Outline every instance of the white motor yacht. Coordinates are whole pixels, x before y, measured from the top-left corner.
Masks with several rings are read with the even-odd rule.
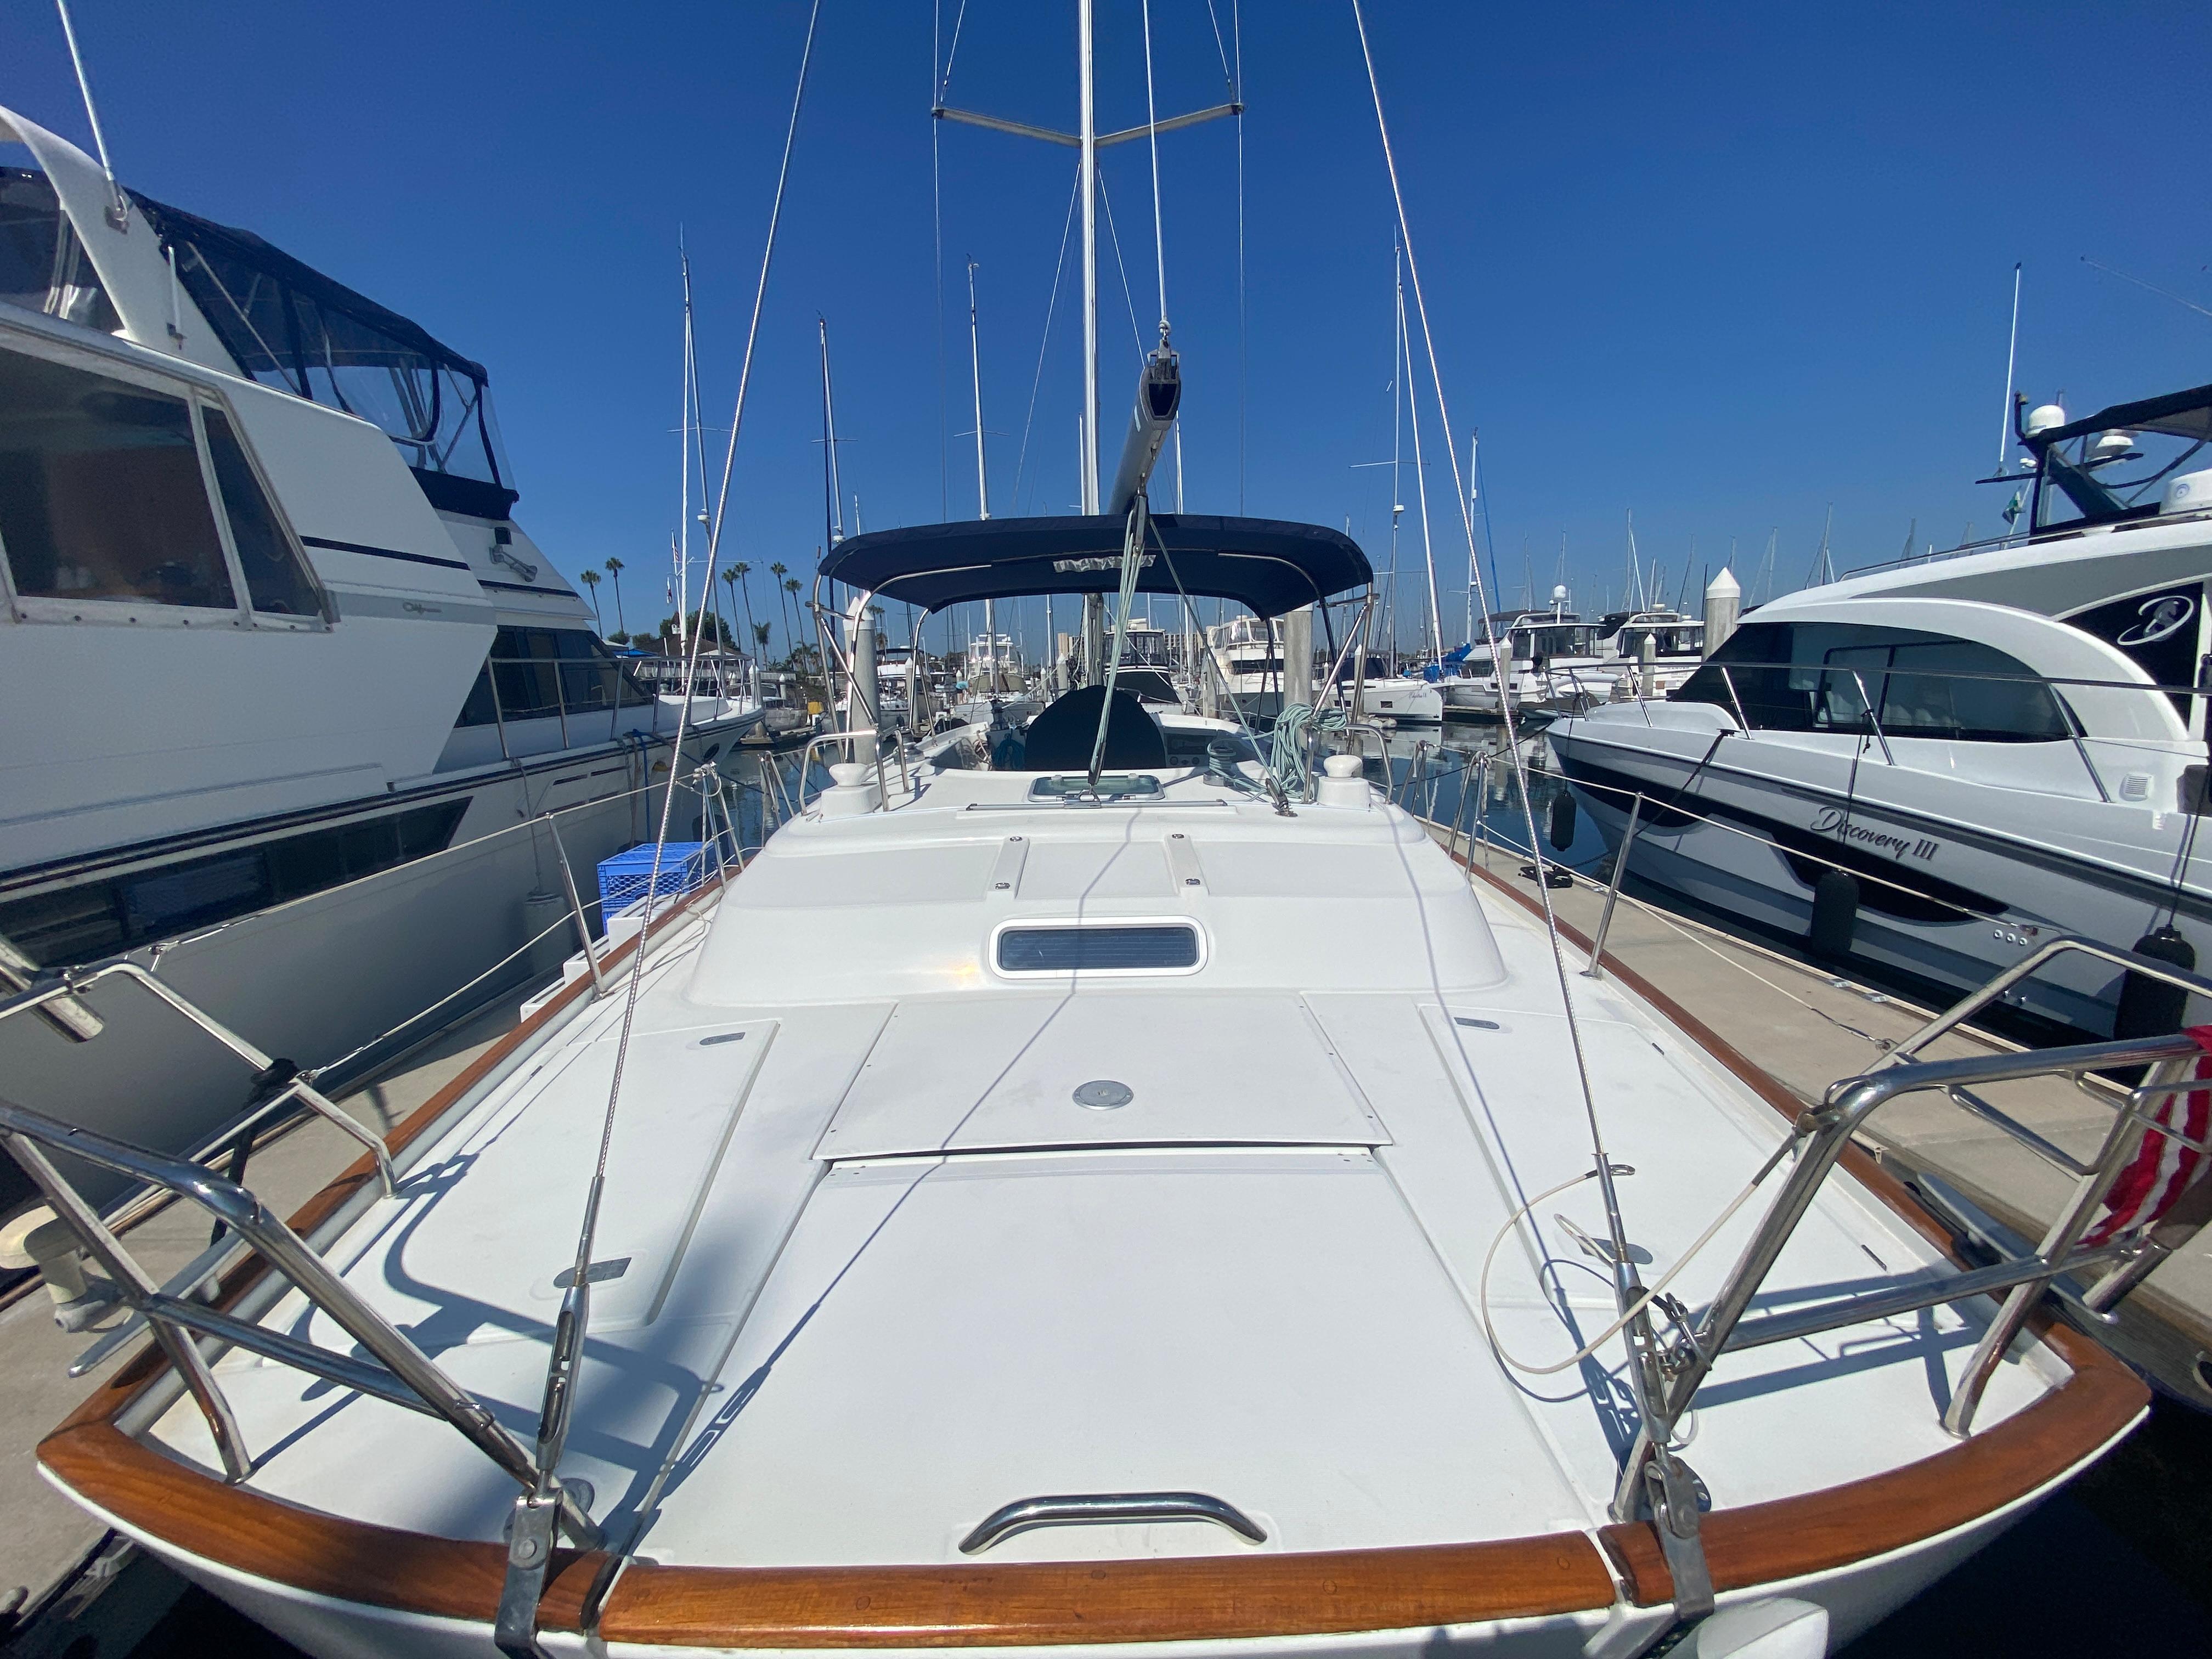
[[[1607,701],[1666,695],[1679,688],[1698,666],[1705,654],[1704,623],[1668,607],[1610,612],[1586,629],[1587,639],[1574,641],[1582,649],[1553,649],[1545,653],[1545,667],[1540,677],[1548,706],[1576,713]],[[1536,625],[1554,629],[1563,624],[1556,618]]]
[[[49,1480],[173,1568],[312,1655],[738,1654],[805,1650],[1168,1651],[1207,1659],[1468,1653],[1634,1659],[1698,1632],[1699,1652],[1789,1659],[1842,1644],[1988,1541],[2142,1419],[2144,1386],[2068,1327],[2027,1320],[2051,1273],[2126,1279],[2139,1232],[1972,1273],[1946,1257],[1948,1237],[1850,1142],[1865,1115],[1903,1091],[2119,1060],[2193,1065],[2189,1037],[1886,1070],[1808,1114],[1641,982],[1589,978],[1538,915],[1457,863],[1341,756],[1289,782],[1248,760],[1181,768],[1134,698],[1077,690],[1033,722],[1017,770],[854,761],[756,856],[605,955],[394,1133],[387,1183],[368,1158],[283,1228],[233,1185],[0,1103],[0,1128],[161,1336],[40,1447]],[[929,609],[1018,582],[1107,592],[1133,573],[1089,569],[1099,520],[1066,517],[855,535],[825,561],[823,578]],[[1358,550],[1319,526],[1156,520],[1146,589],[1238,599],[1264,618],[1369,580]],[[165,1291],[139,1282],[45,1158],[59,1146],[190,1193],[239,1230]],[[254,1251],[207,1304],[190,1291]]]
[[[1281,622],[1240,614],[1205,629],[1206,647],[1213,659],[1217,684],[1244,709],[1249,718],[1272,720],[1281,709],[1283,700],[1284,642]]]
[[[2080,935],[2193,963],[2212,947],[2212,844],[2197,845],[2205,801],[2205,581],[2212,576],[2212,472],[2190,469],[2212,430],[2212,386],[2113,407],[2077,422],[2047,407],[2021,434],[2035,471],[2009,481],[2033,497],[2027,526],[2018,538],[1857,574],[1759,606],[1669,700],[1616,703],[1552,727],[1551,745],[1583,802],[1616,842],[1641,795],[1631,874],[1784,939],[1943,999],[2014,963],[2053,936]],[[2021,988],[2012,1010],[2068,1031],[2112,1032],[2126,981],[2116,968],[2081,965]]]
[[[1443,680],[1404,674],[1366,681],[1360,696],[1363,712],[1379,715],[1401,724],[1438,724],[1444,719],[1447,706]]]
[[[686,773],[758,719],[750,697],[651,673],[659,665],[611,653],[586,605],[511,516],[517,499],[482,368],[397,315],[260,240],[113,185],[91,158],[31,120],[0,109],[0,139],[24,146],[33,166],[0,167],[0,678],[12,714],[0,741],[0,969],[9,982],[129,949],[161,962],[164,978],[290,1065],[369,1064],[438,1026],[392,1027],[459,990],[447,1019],[532,970],[527,943],[561,918],[563,854],[588,894],[593,862],[650,834],[643,792],[665,774],[680,702],[693,723]],[[122,1030],[85,1054],[38,1022],[0,1036],[0,1064],[19,1103],[175,1152],[196,1151],[244,1113],[258,1081],[228,1061],[151,1096],[120,1085],[161,1040],[125,1008]]]

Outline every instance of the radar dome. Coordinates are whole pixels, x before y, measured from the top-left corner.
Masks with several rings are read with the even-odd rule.
[[[2065,425],[2067,418],[2063,406],[2054,403],[2036,406],[2027,414],[2026,433],[2032,435]]]

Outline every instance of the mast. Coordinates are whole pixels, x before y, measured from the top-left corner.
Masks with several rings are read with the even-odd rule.
[[[1097,376],[1097,142],[1094,102],[1094,0],[1078,0],[1079,78],[1079,191],[1082,199],[1085,383],[1082,509],[1086,515],[1100,512],[1097,447],[1099,402]]]
[[[971,371],[973,377],[975,458],[980,520],[988,520],[985,432],[981,397],[979,330],[975,275],[978,263],[970,258],[967,263],[971,345]]]
[[[1416,481],[1416,496],[1420,520],[1428,592],[1430,648],[1423,654],[1431,657],[1441,673],[1443,652],[1440,610],[1425,489],[1425,473],[1419,409],[1419,394],[1417,385],[1410,386],[1407,406],[1410,420]],[[1410,340],[1405,332],[1402,299],[1400,308],[1401,350],[1410,364]]]
[[[828,547],[834,549],[843,538],[840,506],[840,489],[836,457],[836,439],[835,432],[831,375],[826,335],[826,319],[817,313],[817,325],[822,369],[825,502],[825,531]]]
[[[1401,473],[1405,333],[1402,278],[1402,251],[1394,237],[1393,449],[1391,469],[1390,568],[1384,606],[1388,635],[1390,673],[1395,677],[1398,665],[1397,640],[1395,601],[1397,595],[1399,534],[1403,510]]]
[[[689,500],[690,453],[694,418],[691,401],[692,382],[693,321],[688,258],[679,234],[679,261],[684,290],[682,380],[678,431],[680,473],[679,515],[677,538],[671,542],[677,588],[676,621],[679,654],[684,654],[687,628],[688,568],[690,511]]]
[[[975,275],[978,263],[970,258],[967,263],[971,344],[976,476],[980,520],[988,520],[986,441],[981,393],[979,331]],[[985,639],[990,667],[988,691],[1000,690],[1000,664],[998,660],[994,602],[988,598],[983,603]]]

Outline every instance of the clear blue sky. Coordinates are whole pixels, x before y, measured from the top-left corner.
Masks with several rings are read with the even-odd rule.
[[[2003,492],[1972,484],[1996,459],[2012,265],[2025,262],[2020,384],[2075,411],[2212,380],[2212,319],[2087,266],[2085,253],[2212,307],[2203,142],[2212,10],[2202,5],[1516,7],[1371,2],[1368,13],[1456,431],[1478,424],[1504,599],[1519,601],[1527,543],[1539,592],[1548,590],[1563,531],[1584,614],[1624,581],[1623,511],[1668,584],[1728,555],[1749,586],[1770,529],[1778,528],[1778,591],[1803,580],[1831,503],[1839,565],[1893,556],[1915,520],[1923,542],[1995,529]],[[566,571],[622,556],[627,591],[655,616],[676,507],[679,224],[693,253],[708,423],[726,427],[807,9],[798,0],[744,6],[176,4],[78,0],[76,16],[119,172],[149,193],[262,234],[489,366],[529,530]],[[963,264],[978,260],[994,510],[1008,514],[1072,177],[1073,152],[969,128],[941,127],[945,416],[932,248],[931,3],[826,0],[739,457],[724,557],[808,569],[823,534],[815,314],[831,329],[845,485],[872,529],[975,511],[969,428]],[[1162,141],[1170,313],[1184,359],[1189,507],[1345,523],[1387,559],[1388,474],[1353,465],[1389,457],[1392,214],[1348,3],[1243,6],[1249,384],[1240,487],[1236,131],[1226,121]],[[1074,119],[1073,1],[970,0],[948,101],[1063,129]],[[1079,365],[1072,251],[1018,481],[1021,511],[1073,507]],[[51,6],[0,0],[0,100],[82,143],[88,132]],[[1224,75],[1206,0],[1154,0],[1160,112],[1220,102]],[[1106,178],[1140,328],[1149,337],[1156,301],[1145,147],[1109,151]],[[1101,128],[1143,120],[1144,79],[1136,0],[1099,0]],[[1120,422],[1138,350],[1109,243],[1100,316],[1108,426]],[[1463,592],[1465,559],[1431,408],[1425,431],[1442,583]],[[1419,557],[1410,512],[1401,557]]]

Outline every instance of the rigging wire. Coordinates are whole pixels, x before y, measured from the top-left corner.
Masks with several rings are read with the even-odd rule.
[[[1100,202],[1104,210],[1109,234],[1125,296],[1125,303],[1132,326],[1133,340],[1139,366],[1144,357],[1143,337],[1134,313],[1133,291],[1127,277],[1126,268],[1110,205],[1110,196],[1106,186],[1104,173],[1102,169],[1097,174]]]
[[[1160,349],[1166,349],[1170,331],[1165,293],[1164,251],[1157,114],[1154,86],[1149,0],[1143,0],[1142,16],[1147,102],[1147,128],[1150,150],[1159,314]],[[1181,422],[1179,419],[1171,429],[1176,465],[1175,509],[1179,515],[1184,508],[1184,476]]]
[[[1154,88],[1152,46],[1150,23],[1150,0],[1142,0],[1141,10],[1147,106],[1147,129],[1149,140],[1159,318],[1158,325],[1161,343],[1164,347],[1170,331],[1165,290],[1164,253],[1157,115]]]
[[[1246,275],[1245,169],[1244,125],[1242,76],[1240,0],[1231,0],[1232,41],[1235,51],[1231,101],[1238,106],[1236,117],[1237,213],[1237,258],[1238,332],[1238,509],[1241,516],[1245,511],[1246,479],[1249,340]]]
[[[702,634],[693,633],[651,869],[646,888],[637,962],[628,980],[601,1132],[573,1269],[555,1329],[538,1433],[538,1497],[542,1501],[558,1489],[555,1472],[565,1439],[588,1316],[591,1257],[639,993],[644,976],[643,954],[652,936],[653,913],[672,813]],[[758,283],[746,339],[725,465],[707,543],[709,567],[714,564],[726,519],[732,471],[744,415],[761,319],[822,0],[813,0],[775,192]]]
[[[1390,185],[1398,228],[1413,288],[1456,495],[1469,545],[1472,568],[1479,586],[1482,580],[1479,562],[1473,561],[1473,521],[1454,444],[1433,337],[1361,3],[1351,0]],[[1540,878],[1536,884],[1586,1118],[1619,1273],[1629,1260],[1626,1228],[1599,1119],[1556,917],[1547,885]],[[1511,700],[1500,697],[1500,714],[1504,727],[1505,746],[1519,787],[1530,847],[1538,846],[1534,811]],[[1492,611],[1486,587],[1480,593],[1486,636],[1493,665],[1500,661]]]
[[[1079,166],[1070,194],[1069,204],[1048,307],[1018,454],[1013,495],[1016,513],[1019,513],[1021,484],[1043,368],[1050,342],[1058,289],[1065,270],[1067,251],[1081,186]]]
[[[948,387],[945,334],[940,138],[942,122],[932,113],[931,140],[933,270],[940,459],[940,520],[949,520],[949,450]],[[940,69],[939,49],[941,40],[941,0],[933,0],[932,110],[941,107],[950,74],[949,60]],[[964,0],[959,15],[964,15]]]

